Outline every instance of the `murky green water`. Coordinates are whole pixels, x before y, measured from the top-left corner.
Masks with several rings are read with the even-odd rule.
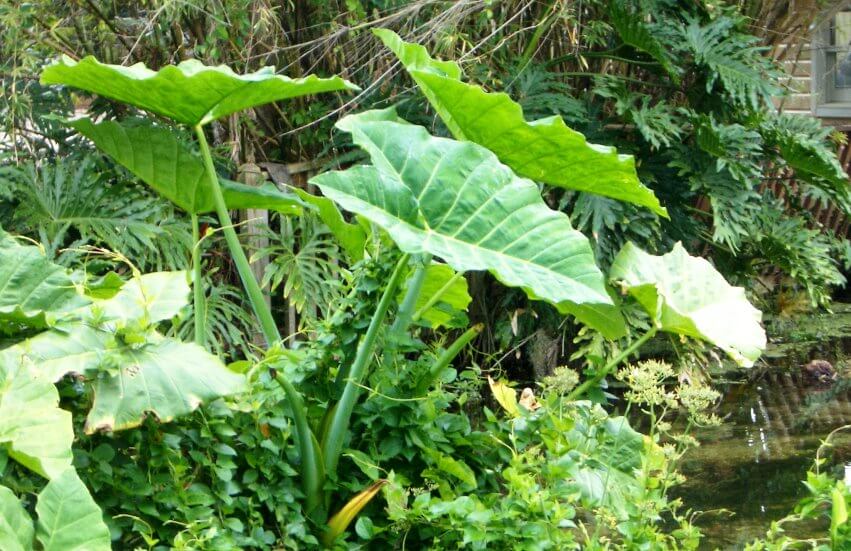
[[[707,511],[696,521],[706,536],[702,549],[742,549],[745,543],[763,535],[771,522],[786,515],[805,492],[802,482],[820,444],[831,430],[851,422],[851,394],[845,387],[851,384],[841,383],[829,388],[818,388],[802,384],[798,375],[787,373],[768,373],[757,382],[728,385],[719,414],[727,417],[721,427],[701,431],[697,435],[703,444],[686,455],[681,470],[689,479],[677,492],[687,506],[695,510]],[[851,461],[851,435],[836,439],[838,445],[832,454],[830,467],[842,473],[845,461]],[[809,525],[798,528],[802,536],[821,527]]]

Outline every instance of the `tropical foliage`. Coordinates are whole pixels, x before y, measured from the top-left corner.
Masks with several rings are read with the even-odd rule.
[[[666,333],[680,355],[716,348],[741,367],[754,366],[767,346],[760,307],[771,307],[771,297],[753,293],[752,278],[777,268],[818,307],[844,282],[837,254],[842,242],[806,219],[806,208],[763,182],[783,170],[796,176],[798,189],[846,211],[851,201],[829,134],[813,121],[775,114],[771,104],[781,75],[734,5],[591,1],[582,5],[557,0],[544,9],[513,3],[297,2],[285,10],[264,1],[138,5],[15,3],[0,8],[0,22],[17,21],[3,52],[2,153],[10,162],[0,176],[0,487],[0,547],[12,549],[300,549],[304,548],[697,549],[702,535],[687,505],[669,497],[694,428],[720,422],[711,412],[719,396],[702,377],[685,376],[682,357],[636,361],[649,341]],[[233,181],[245,166],[322,159],[307,181],[268,171],[274,182]],[[843,541],[845,516],[831,478],[813,474],[811,512],[833,500],[833,543]],[[558,332],[563,351],[541,353],[543,370],[524,351],[527,340]],[[283,38],[319,45],[300,56]],[[780,542],[776,528],[757,549]]]

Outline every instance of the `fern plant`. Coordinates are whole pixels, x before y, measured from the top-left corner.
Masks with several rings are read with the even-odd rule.
[[[19,169],[6,170],[0,176],[0,194],[7,203],[2,222],[3,227],[37,239],[49,253],[67,265],[80,260],[78,249],[88,245],[102,247],[119,252],[135,261],[140,268],[147,270],[179,269],[185,267],[190,245],[187,221],[178,216],[170,205],[134,184],[122,179],[91,155],[53,160],[37,166],[29,164]]]

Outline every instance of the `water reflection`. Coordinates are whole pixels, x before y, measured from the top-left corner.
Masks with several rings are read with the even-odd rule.
[[[817,387],[805,385],[796,373],[768,373],[757,382],[729,385],[719,412],[725,420],[722,426],[697,433],[703,445],[687,453],[681,470],[689,479],[677,492],[688,508],[716,513],[702,515],[698,523],[707,537],[701,549],[741,549],[746,542],[764,534],[771,522],[788,514],[806,491],[802,483],[821,442],[834,428],[851,423],[851,382],[842,381],[830,386]],[[837,477],[845,476],[846,483],[851,481],[851,437],[845,436],[837,440],[838,446],[832,461]],[[810,530],[818,527],[809,526],[801,529]]]

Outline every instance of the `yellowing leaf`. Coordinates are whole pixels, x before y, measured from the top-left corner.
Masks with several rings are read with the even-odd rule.
[[[355,496],[328,521],[326,531],[322,538],[324,546],[330,546],[334,541],[338,537],[343,533],[351,522],[356,516],[380,490],[388,482],[385,480],[378,480],[366,489]]]
[[[489,375],[488,380],[489,385],[494,397],[503,409],[512,417],[520,417],[521,413],[519,409],[516,395],[516,391],[504,383],[494,381]]]

